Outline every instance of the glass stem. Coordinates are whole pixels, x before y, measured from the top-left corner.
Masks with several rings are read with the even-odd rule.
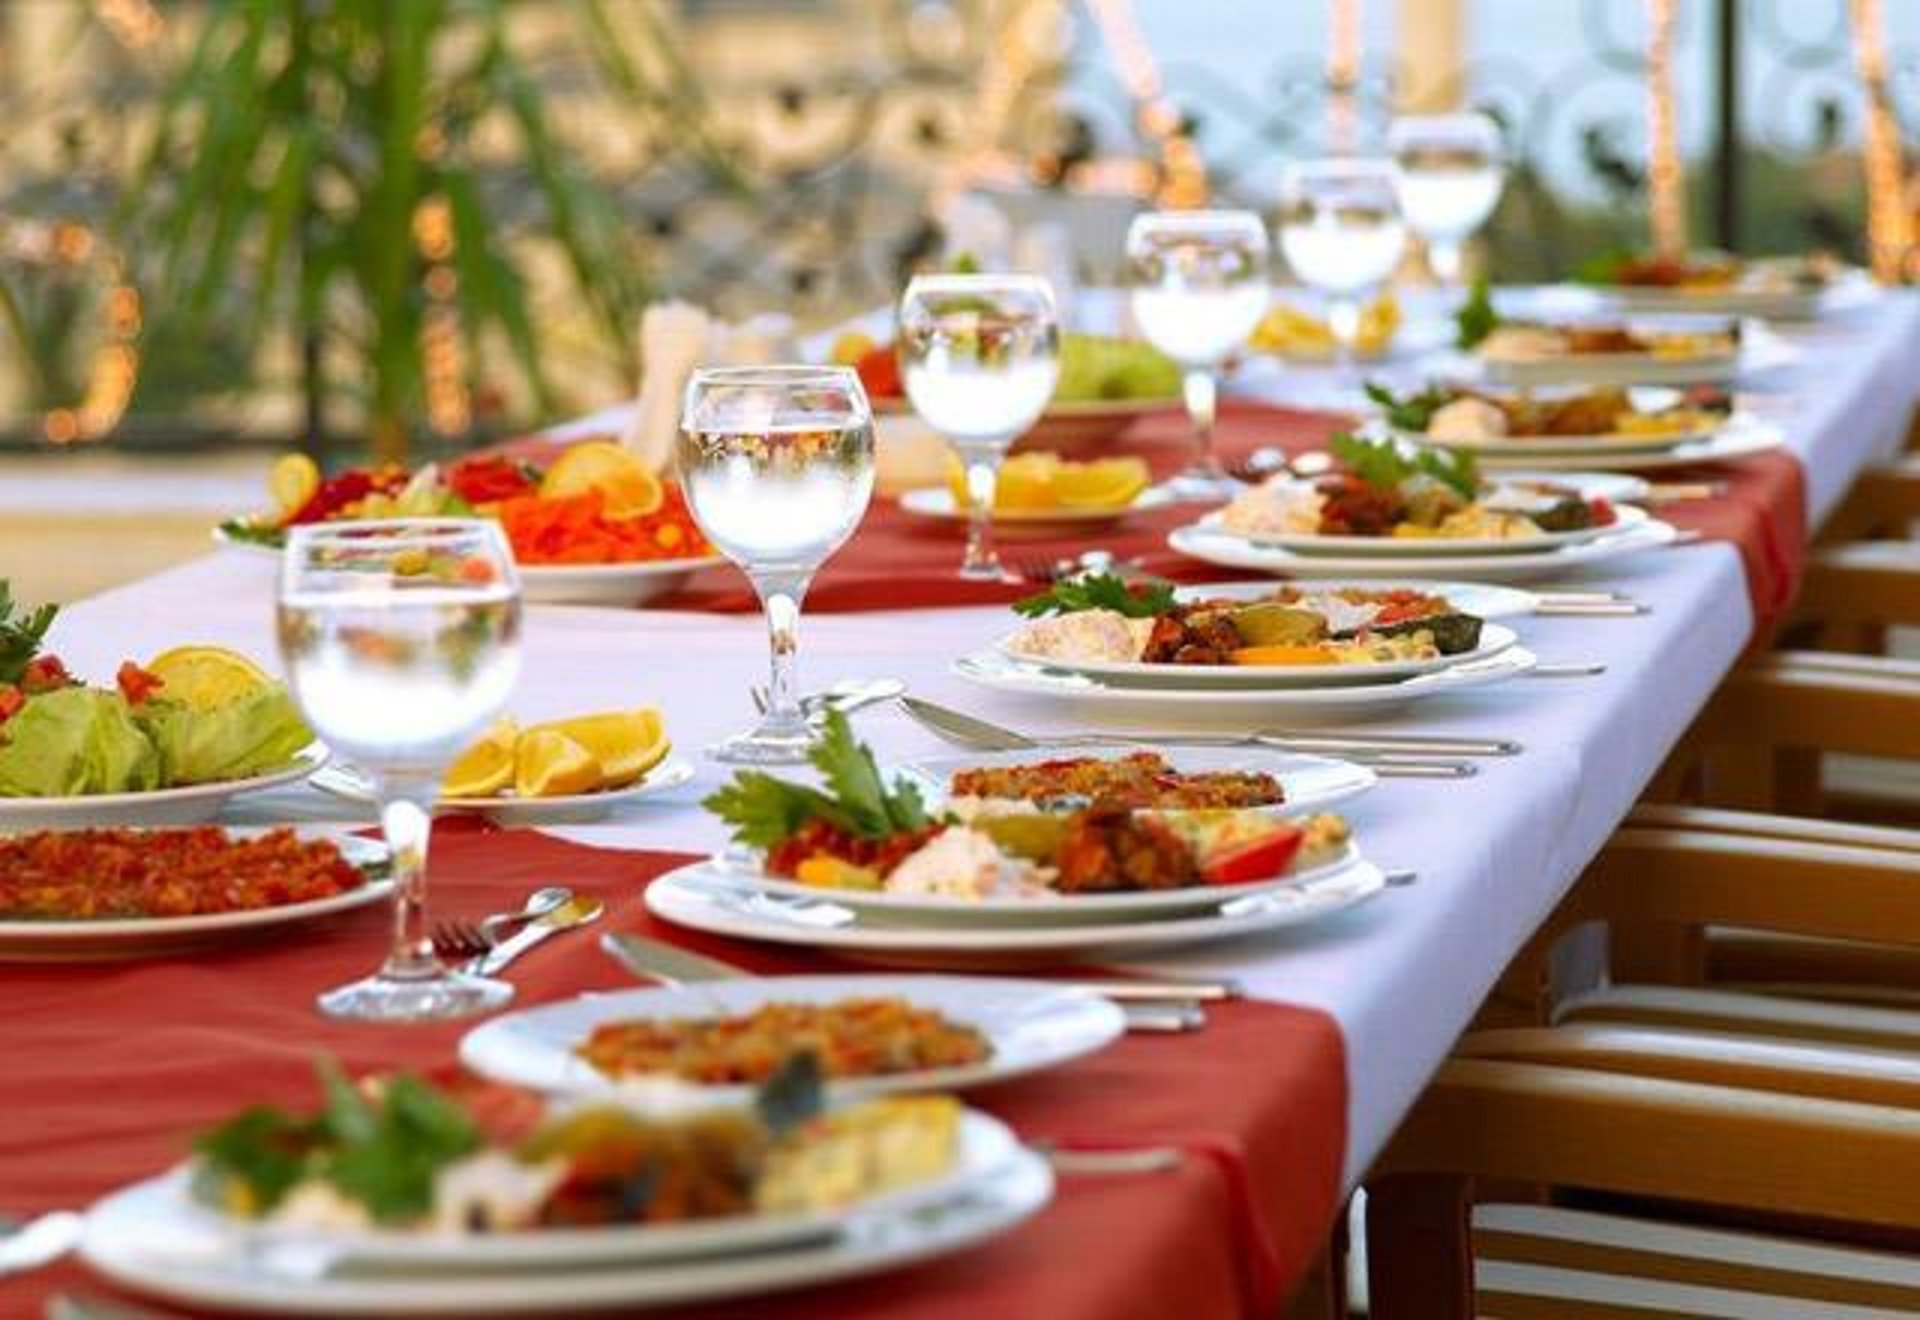
[[[1190,470],[1207,475],[1218,475],[1221,470],[1213,450],[1213,444],[1217,411],[1217,384],[1214,373],[1210,368],[1191,368],[1183,375],[1183,399],[1195,434],[1196,456]]]
[[[1343,383],[1351,382],[1356,373],[1356,351],[1362,315],[1362,303],[1356,298],[1333,298],[1328,305],[1328,323],[1335,339],[1337,373]]]
[[[1429,261],[1436,279],[1443,288],[1456,289],[1462,285],[1464,266],[1464,248],[1460,241],[1436,241],[1429,244]]]
[[[380,819],[391,858],[390,865],[394,883],[393,932],[392,947],[380,975],[393,980],[422,980],[440,975],[444,969],[433,948],[429,934],[426,899],[428,849],[431,826],[431,806],[438,784],[409,779],[404,781],[385,780],[381,785]]]
[[[963,579],[998,581],[1004,576],[994,542],[992,516],[997,487],[997,475],[1005,450],[1004,445],[963,450],[968,501],[968,539],[960,574]]]
[[[796,677],[796,665],[801,607],[811,576],[806,573],[764,573],[752,575],[753,584],[762,604],[769,631],[770,667],[767,711],[761,727],[763,731],[805,732],[805,721],[801,708]]]

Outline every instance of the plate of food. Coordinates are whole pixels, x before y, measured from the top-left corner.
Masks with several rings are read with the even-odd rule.
[[[980,811],[1059,810],[1103,805],[1155,810],[1264,810],[1272,814],[1295,814],[1321,810],[1371,789],[1378,781],[1373,770],[1349,761],[1262,748],[1191,746],[1151,750],[1128,746],[1117,737],[1113,748],[1098,753],[1072,748],[987,752],[923,759],[900,766],[896,774],[917,785],[930,811],[950,811],[963,820]]]
[[[1397,438],[1412,443],[1489,455],[1515,456],[1538,452],[1558,457],[1579,454],[1605,459],[1617,453],[1668,449],[1715,436],[1732,414],[1731,398],[1717,387],[1705,386],[1684,390],[1659,387],[1564,387],[1535,390],[1494,390],[1436,383],[1401,397],[1378,385],[1367,385],[1367,395],[1379,406],[1383,420]]]
[[[319,918],[380,901],[390,892],[384,846],[342,833],[289,828],[229,830],[209,825],[177,828],[46,830],[0,835],[0,961],[80,961],[139,957],[203,946]]]
[[[1513,555],[1573,547],[1630,530],[1647,522],[1645,511],[1588,494],[1576,483],[1487,482],[1481,478],[1474,455],[1410,446],[1392,437],[1367,438],[1339,432],[1328,441],[1337,469],[1316,477],[1302,478],[1283,471],[1241,492],[1211,518],[1210,525],[1262,547],[1278,547],[1302,556],[1387,557],[1422,561],[1440,554],[1452,557]]]
[[[91,825],[176,825],[206,821],[234,796],[301,781],[326,759],[283,686],[245,656],[213,645],[171,647],[143,663],[123,662],[111,687],[83,684],[43,644],[58,610],[52,605],[16,610],[5,582],[0,579],[0,832]]]
[[[1076,462],[1049,452],[1033,451],[1010,456],[1000,469],[992,517],[997,526],[1014,535],[1025,532],[1042,534],[1112,523],[1137,512],[1165,507],[1174,501],[1167,489],[1151,486],[1148,465],[1136,458],[1118,458]],[[910,514],[964,525],[969,515],[963,474],[956,465],[950,469],[947,485],[907,491],[900,496],[900,507]]]
[[[1270,579],[1173,587],[1173,599],[1184,604],[1220,600],[1243,604],[1303,605],[1348,628],[1405,617],[1406,610],[1423,608],[1422,602],[1439,599],[1456,611],[1488,620],[1511,618],[1535,613],[1540,603],[1536,594],[1510,586],[1420,578],[1400,580],[1316,579],[1277,583]]]
[[[1743,323],[1725,319],[1676,317],[1658,320],[1616,321],[1500,320],[1471,347],[1470,354],[1485,379],[1494,384],[1515,386],[1572,383],[1592,385],[1676,385],[1729,380],[1742,369]]]
[[[843,715],[830,717],[812,759],[827,787],[818,789],[755,772],[743,772],[703,803],[731,830],[731,849],[704,866],[702,875],[745,907],[806,920],[806,913],[842,913],[855,920],[960,926],[1096,925],[1218,911],[1225,902],[1287,895],[1360,864],[1345,820],[1329,813],[1283,818],[1260,808],[1142,809],[1102,802],[1052,810],[1006,799],[974,803],[963,813],[952,800],[931,809],[913,778],[882,773],[866,747],[855,742]]]
[[[1050,1068],[1100,1049],[1122,1035],[1126,1020],[1115,1004],[1085,989],[983,977],[770,976],[704,983],[696,987],[598,993],[505,1014],[469,1032],[460,1045],[461,1061],[483,1077],[548,1093],[578,1093],[642,1087],[650,1098],[686,1104],[741,1103],[799,1052],[812,1053],[833,1102],[886,1093],[949,1090],[992,1083]]]
[[[1170,587],[1129,583],[1109,574],[1072,579],[1014,604],[1030,621],[995,645],[1009,659],[1092,676],[1112,685],[1179,688],[1344,686],[1387,682],[1490,658],[1518,641],[1512,630],[1466,613],[1440,596],[1410,592],[1357,605],[1337,596],[1303,596],[1291,601],[1177,595]]]
[[[1598,291],[1614,305],[1629,313],[1698,312],[1801,321],[1870,300],[1878,290],[1868,273],[1827,253],[1751,258],[1718,252],[1700,252],[1677,258],[1648,254],[1614,254],[1592,261],[1580,274],[1581,282]]]
[[[412,516],[486,516],[499,521],[513,550],[525,598],[533,602],[632,605],[678,590],[696,570],[724,562],[701,535],[676,484],[662,480],[611,439],[590,436],[567,448],[547,467],[500,457],[474,457],[412,471],[393,465],[350,468],[325,477],[305,455],[289,455],[275,464],[268,481],[273,510],[229,519],[214,529],[217,544],[277,555],[289,528],[304,524]]]
[[[1036,1211],[1052,1193],[1044,1160],[1024,1149],[1003,1124],[944,1095],[890,1096],[827,1110],[806,1057],[763,1085],[753,1103],[658,1115],[604,1096],[519,1120],[517,1132],[484,1105],[403,1074],[357,1087],[330,1070],[322,1108],[311,1114],[258,1105],[200,1136],[189,1164],[111,1195],[89,1211],[79,1251],[88,1264],[112,1280],[169,1300],[278,1314],[472,1314],[647,1304],[735,1296],[862,1274],[950,1251],[1006,1229]],[[377,1157],[386,1176],[356,1179],[351,1171]]]
[[[672,755],[661,711],[651,706],[599,712],[525,725],[509,717],[498,720],[448,768],[435,809],[481,814],[507,825],[573,823],[602,818],[618,806],[681,786],[695,777],[692,764]],[[350,802],[371,803],[377,799],[370,778],[356,767],[337,761],[312,777],[314,786]]]
[[[1040,420],[1021,439],[1022,445],[1060,449],[1080,447],[1107,440],[1141,418],[1177,412],[1182,409],[1182,377],[1178,365],[1145,342],[1069,331],[1061,336],[1058,379],[1053,397]],[[910,410],[893,345],[856,331],[841,335],[832,347],[832,361],[854,367],[877,413]]]
[[[1575,480],[1572,474],[1602,464],[1621,473],[1646,473],[1705,465],[1737,462],[1784,447],[1786,437],[1779,426],[1738,411],[1712,436],[1686,440],[1674,445],[1599,454],[1587,451],[1560,453],[1533,448],[1506,450],[1479,450],[1476,456],[1481,468],[1508,478],[1518,478],[1523,468],[1537,479]]]

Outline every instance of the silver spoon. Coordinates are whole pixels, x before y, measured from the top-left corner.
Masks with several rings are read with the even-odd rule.
[[[528,897],[518,913],[497,913],[484,918],[480,923],[481,934],[490,946],[498,944],[504,931],[513,926],[544,917],[572,899],[573,891],[566,887],[553,886],[536,889]]]

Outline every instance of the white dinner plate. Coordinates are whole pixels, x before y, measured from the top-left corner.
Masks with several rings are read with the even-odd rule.
[[[1334,722],[1383,714],[1413,700],[1497,684],[1534,669],[1538,659],[1526,648],[1515,645],[1488,659],[1396,681],[1362,686],[1312,688],[1248,689],[1225,688],[1190,690],[1114,685],[1084,674],[1013,661],[993,651],[978,652],[955,661],[951,671],[960,678],[997,692],[1124,710],[1141,717],[1172,720],[1198,715],[1215,715],[1242,720],[1284,716],[1290,720]]]
[[[1573,546],[1501,555],[1454,555],[1440,551],[1438,543],[1429,543],[1431,553],[1421,558],[1388,558],[1370,555],[1305,555],[1277,546],[1255,544],[1218,528],[1218,513],[1170,532],[1167,543],[1176,551],[1216,565],[1292,577],[1338,574],[1361,578],[1401,577],[1410,572],[1438,575],[1468,575],[1491,582],[1520,582],[1544,579],[1669,545],[1679,536],[1676,527],[1651,518],[1621,533]]]
[[[635,783],[601,791],[525,799],[506,792],[496,797],[443,797],[434,804],[437,811],[457,811],[482,815],[502,825],[530,825],[578,823],[602,819],[620,806],[667,791],[691,781],[696,773],[693,764],[684,757],[669,756]],[[340,799],[371,805],[376,800],[370,782],[353,766],[337,763],[315,773],[311,779],[313,786]]]
[[[1183,691],[1231,688],[1264,690],[1372,686],[1488,659],[1515,644],[1517,636],[1503,625],[1484,623],[1477,648],[1471,651],[1429,658],[1345,664],[1285,665],[1205,665],[1087,660],[1053,657],[1029,657],[1012,649],[1013,635],[1002,638],[994,647],[1002,656],[1017,663],[1036,663],[1055,669],[1088,675],[1111,685]]]
[[[1155,919],[1046,925],[934,925],[828,903],[797,913],[784,904],[770,903],[710,863],[697,863],[663,875],[645,889],[645,903],[656,916],[687,928],[740,938],[827,950],[848,957],[900,965],[958,967],[1014,967],[1137,954],[1141,951],[1244,937],[1322,919],[1370,899],[1384,887],[1383,873],[1355,853],[1340,867],[1319,870],[1294,885],[1258,895],[1240,895],[1236,889],[1221,889],[1214,908]],[[819,920],[822,906],[848,919]]]
[[[378,1315],[453,1316],[511,1313],[569,1314],[577,1311],[653,1307],[756,1295],[872,1274],[959,1251],[1002,1234],[1032,1216],[1052,1198],[1053,1176],[1044,1158],[1014,1143],[1001,1164],[909,1214],[885,1207],[839,1215],[830,1234],[815,1234],[784,1249],[672,1259],[620,1259],[556,1269],[507,1268],[499,1253],[509,1234],[478,1238],[470,1247],[470,1262],[444,1269],[337,1271],[324,1251],[249,1252],[233,1226],[187,1202],[171,1175],[136,1184],[102,1200],[89,1211],[79,1250],[84,1262],[110,1280],[147,1294],[190,1305],[274,1315],[343,1316]],[[969,1127],[992,1121],[969,1111]],[[629,1235],[656,1230],[612,1230]]]
[[[1175,502],[1173,494],[1163,486],[1149,486],[1129,505],[1084,508],[1062,507],[995,509],[992,519],[996,528],[1037,533],[1079,529],[1115,523],[1133,514],[1165,507]],[[967,520],[969,512],[956,506],[951,491],[943,487],[926,487],[903,492],[899,498],[899,506],[906,512],[917,516],[963,525]]]
[[[1518,386],[1553,384],[1576,384],[1593,386],[1680,385],[1725,381],[1739,374],[1747,365],[1740,351],[1676,357],[1647,353],[1601,353],[1518,359],[1473,355],[1483,378],[1491,383]]]
[[[1462,537],[1407,537],[1273,532],[1242,533],[1228,528],[1218,515],[1215,525],[1222,535],[1239,536],[1255,545],[1280,547],[1306,557],[1368,557],[1405,560],[1426,560],[1434,557],[1499,556],[1537,553],[1582,545],[1627,532],[1649,520],[1645,511],[1629,504],[1616,508],[1616,520],[1610,524],[1562,532],[1547,532],[1524,538]]]
[[[688,558],[603,564],[517,565],[524,600],[531,603],[628,606],[640,604],[679,589],[698,570],[727,562],[722,556],[715,554]],[[259,556],[279,557],[279,547],[233,538],[216,526],[212,537],[218,545]]]
[[[1750,317],[1772,320],[1808,320],[1871,303],[1880,291],[1868,272],[1850,267],[1820,289],[1776,289],[1732,288],[1713,290],[1689,290],[1640,286],[1590,286],[1590,290],[1612,306],[1627,314],[1693,313]]]
[[[1444,598],[1454,610],[1488,620],[1532,614],[1539,608],[1539,598],[1532,593],[1518,588],[1485,584],[1424,579],[1296,579],[1285,584],[1306,593],[1335,593],[1346,590],[1373,592],[1403,590]],[[1270,579],[1186,585],[1175,589],[1175,598],[1183,603],[1220,598],[1254,602],[1271,597],[1279,585]]]
[[[1482,470],[1507,475],[1510,467],[1522,466],[1551,477],[1554,466],[1588,469],[1597,462],[1625,471],[1644,472],[1736,461],[1781,448],[1785,443],[1783,431],[1776,425],[1743,418],[1709,438],[1662,450],[1601,456],[1544,454],[1535,450],[1513,455],[1485,453],[1478,456]]]
[[[981,752],[920,759],[893,770],[890,777],[907,779],[919,788],[930,812],[942,811],[950,796],[948,788],[952,775],[961,770],[1020,766],[1051,759],[1088,758],[1112,759],[1131,752],[1153,750],[1177,772],[1185,774],[1232,771],[1269,773],[1280,782],[1284,802],[1260,809],[1279,816],[1319,811],[1373,789],[1379,779],[1370,767],[1339,759],[1253,746],[1218,747],[1196,746],[1169,746],[1144,749],[1118,735],[1111,746],[1043,746],[1024,750]],[[1271,591],[1271,583],[1261,583],[1260,588]]]
[[[495,1080],[550,1093],[590,1094],[617,1088],[622,1081],[642,1081],[668,1095],[682,1095],[689,1106],[747,1103],[753,1089],[744,1085],[707,1085],[652,1078],[615,1079],[600,1072],[573,1053],[597,1026],[616,1021],[700,1018],[744,1014],[768,1003],[826,1004],[861,997],[898,998],[979,1030],[990,1045],[989,1058],[978,1064],[880,1076],[829,1080],[826,1085],[833,1101],[893,1092],[953,1090],[993,1083],[1054,1067],[1105,1047],[1125,1032],[1125,1016],[1113,1002],[1084,989],[1023,980],[930,976],[827,975],[741,978],[682,987],[589,994],[500,1016],[467,1033],[459,1047],[464,1065]]]
[[[0,962],[108,961],[168,954],[249,936],[267,929],[313,920],[386,900],[392,889],[390,878],[370,878],[359,888],[326,898],[271,907],[192,916],[111,918],[94,920],[24,920],[0,918]],[[337,830],[298,828],[302,837],[323,837],[335,843],[350,862],[364,866],[384,861],[387,852],[383,844]],[[260,828],[229,830],[234,835],[262,833]]]
[[[132,792],[51,797],[0,797],[0,834],[49,829],[180,826],[207,822],[236,796],[297,783],[318,770],[327,761],[327,750],[314,743],[280,769],[241,779]]]
[[[1658,434],[1611,433],[1576,435],[1507,435],[1436,439],[1426,432],[1396,429],[1389,431],[1395,438],[1416,446],[1471,453],[1478,457],[1493,455],[1517,457],[1540,452],[1558,459],[1584,455],[1602,461],[1614,455],[1673,449],[1681,445],[1712,439],[1728,422],[1716,422],[1709,425]]]

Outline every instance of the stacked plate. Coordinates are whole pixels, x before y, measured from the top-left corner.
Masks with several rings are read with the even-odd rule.
[[[1596,435],[1507,436],[1436,440],[1422,432],[1394,431],[1395,437],[1418,446],[1472,453],[1482,468],[1504,472],[1522,468],[1557,474],[1600,467],[1629,471],[1645,471],[1739,460],[1782,447],[1785,438],[1778,427],[1763,423],[1748,413],[1735,413],[1717,426],[1655,435],[1600,434]]]

